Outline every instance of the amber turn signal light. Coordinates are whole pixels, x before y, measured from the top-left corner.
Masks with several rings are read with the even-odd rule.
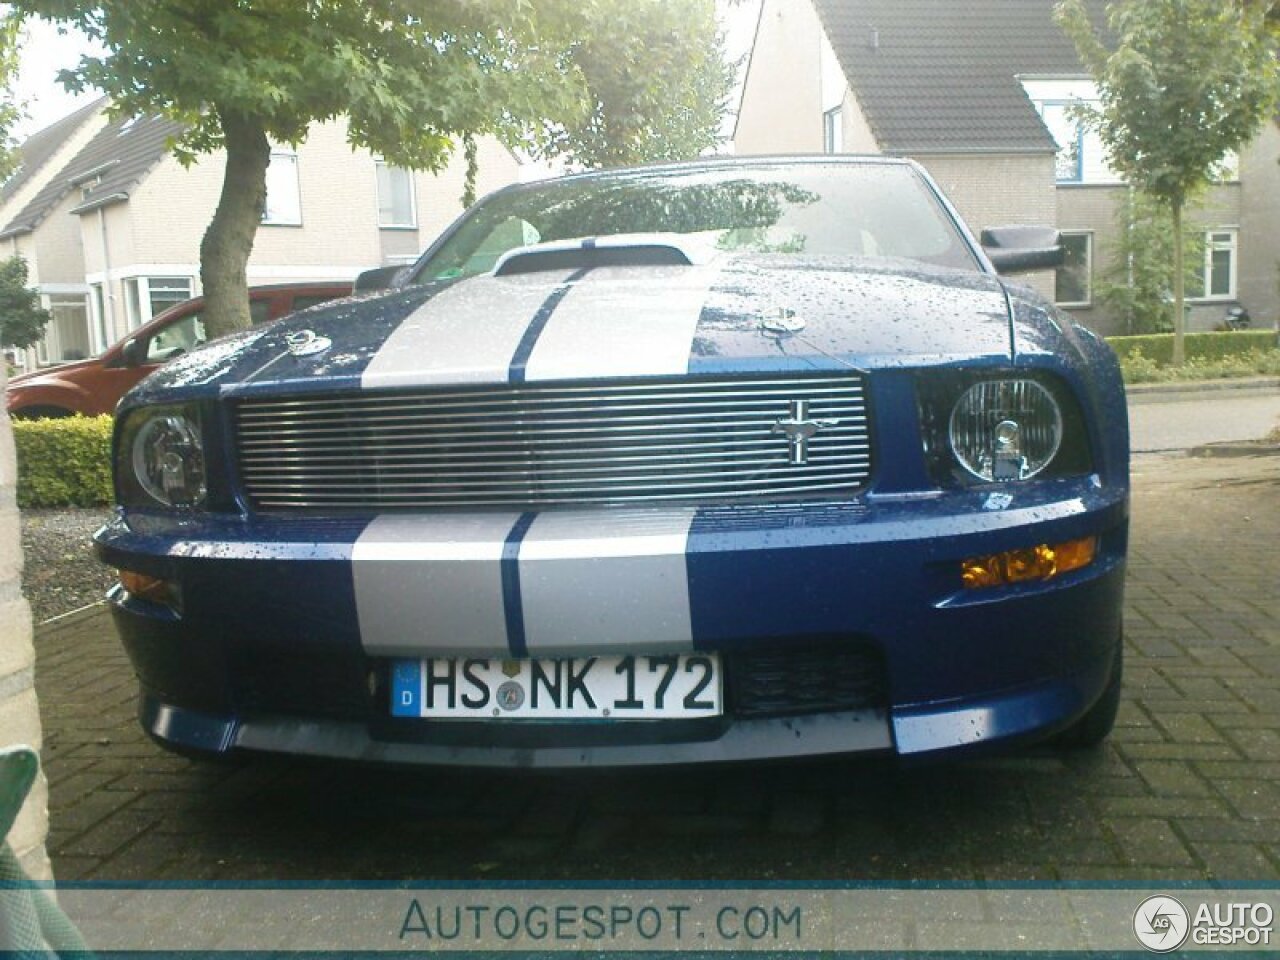
[[[1088,566],[1096,558],[1097,538],[1091,536],[1055,545],[1043,544],[1029,548],[1007,551],[997,554],[963,560],[961,566],[962,581],[966,589],[979,589],[1032,581],[1046,581],[1065,573]]]
[[[175,608],[177,607],[178,590],[176,584],[169,581],[132,571],[120,569],[118,573],[119,582],[130,595],[151,602]]]

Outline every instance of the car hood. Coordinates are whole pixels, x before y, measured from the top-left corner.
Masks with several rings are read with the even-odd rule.
[[[9,388],[46,382],[55,382],[84,369],[101,367],[102,363],[101,358],[94,358],[86,360],[70,362],[17,375],[8,380]]]
[[[994,276],[881,259],[799,259],[792,256],[729,256],[698,266],[612,266],[443,281],[373,299],[347,301],[213,342],[167,365],[135,391],[135,402],[157,392],[219,390],[224,393],[315,389],[320,378],[334,388],[482,384],[639,376],[920,366],[1011,358],[1011,322],[1005,289]]]

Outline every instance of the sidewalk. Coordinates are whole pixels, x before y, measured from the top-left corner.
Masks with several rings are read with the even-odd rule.
[[[1169,395],[1211,393],[1236,393],[1247,394],[1272,392],[1280,395],[1280,377],[1249,377],[1241,378],[1163,383],[1149,383],[1126,385],[1126,392],[1130,403],[1160,402],[1175,399]]]

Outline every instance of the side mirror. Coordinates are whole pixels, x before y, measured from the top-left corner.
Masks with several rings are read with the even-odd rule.
[[[140,367],[145,364],[147,357],[147,344],[135,337],[130,337],[122,347],[121,355],[125,366],[132,368]]]
[[[372,269],[364,271],[357,276],[353,288],[353,293],[358,293],[393,289],[397,284],[406,268],[402,266],[392,265]]]
[[[1059,267],[1063,264],[1065,256],[1059,233],[1055,228],[1040,226],[1004,226],[984,229],[980,238],[984,251],[997,271],[1002,274],[1012,274]]]

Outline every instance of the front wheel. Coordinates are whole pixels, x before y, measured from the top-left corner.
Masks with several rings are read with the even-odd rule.
[[[1106,687],[1100,697],[1086,713],[1054,738],[1054,745],[1063,749],[1078,749],[1094,747],[1102,743],[1113,729],[1121,697],[1123,665],[1123,640],[1121,639],[1115,651],[1111,673]]]

